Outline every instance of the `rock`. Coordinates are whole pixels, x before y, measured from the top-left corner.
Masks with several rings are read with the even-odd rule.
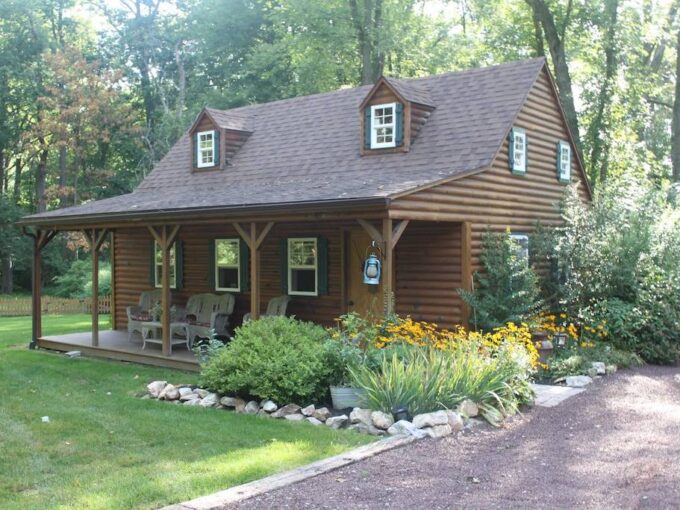
[[[195,406],[200,405],[202,401],[197,395],[193,395],[196,397],[185,401],[184,400],[184,405]]]
[[[565,382],[568,387],[582,388],[593,382],[593,380],[590,376],[578,375],[576,376],[569,376],[565,378]]]
[[[606,367],[605,363],[601,362],[592,362],[592,368],[596,370],[596,375],[605,375],[606,373]]]
[[[261,406],[264,411],[268,413],[270,413],[275,412],[278,408],[277,404],[270,400],[267,400],[263,402]]]
[[[164,400],[177,400],[180,396],[179,389],[175,387],[175,386],[171,384],[167,384],[161,392],[158,397],[159,399]]]
[[[306,420],[310,423],[315,426],[318,426],[323,425],[323,422],[312,416],[313,417],[307,417]]]
[[[234,411],[237,413],[243,413],[245,412],[246,402],[239,398],[234,407]]]
[[[464,427],[464,421],[460,414],[453,411],[448,410],[446,412],[448,419],[448,424],[451,428],[453,432],[461,431]]]
[[[301,414],[297,413],[293,414],[291,414],[285,415],[284,419],[291,421],[301,421],[305,420],[305,416]]]
[[[315,406],[312,404],[301,409],[301,412],[304,416],[309,417],[314,415],[315,411]]]
[[[251,414],[252,415],[257,414],[260,409],[258,402],[254,401],[250,401],[245,405],[243,413],[247,414]]]
[[[613,364],[608,364],[610,365],[606,365],[605,370],[607,375],[609,375],[613,374],[617,372],[617,366]]]
[[[49,416],[42,416],[41,418],[41,422],[44,423],[49,423],[50,421],[50,420]]]
[[[414,416],[412,422],[415,427],[421,429],[421,428],[437,426],[438,425],[447,425],[449,418],[446,411],[437,411],[435,412],[425,413]]]
[[[266,412],[264,409],[260,409],[257,414],[257,416],[268,418],[271,418],[271,414]]]
[[[452,434],[453,430],[451,426],[447,424],[443,425],[438,425],[431,427],[424,428],[422,431],[426,432],[429,437],[434,438],[440,438]]]
[[[316,409],[313,415],[313,417],[322,422],[325,422],[330,416],[331,418],[331,413],[328,409],[327,407],[321,407],[323,408]]]
[[[373,426],[372,421],[372,411],[369,409],[363,409],[356,407],[351,411],[349,416],[350,422],[353,424],[361,423],[365,424],[369,426]]]
[[[595,368],[592,367],[587,370],[587,375],[592,378],[594,379],[598,374],[598,372],[596,368]]]
[[[385,430],[379,429],[371,425],[368,425],[362,422],[361,422],[350,425],[347,430],[352,430],[357,432],[366,434],[370,435],[379,436],[385,435]]]
[[[246,403],[243,399],[236,397],[223,396],[225,397],[220,398],[220,404],[226,407],[231,408],[238,408],[242,409],[245,408]]]
[[[205,407],[213,407],[219,404],[219,396],[215,393],[207,393],[205,397],[204,396],[200,402],[200,406]]]
[[[479,410],[477,405],[469,399],[465,399],[458,405],[457,412],[469,418],[475,417],[479,414]]]
[[[273,413],[272,412],[272,417],[277,418],[283,418],[288,415],[298,413],[301,409],[299,405],[293,404],[288,404],[279,409]]]
[[[328,426],[334,429],[339,429],[345,425],[349,420],[348,416],[343,414],[343,415],[328,418],[325,423]]]
[[[167,381],[153,381],[147,385],[147,390],[152,397],[158,398],[160,394],[167,384]]]
[[[199,395],[200,398],[205,398],[210,392],[204,389],[200,388],[197,388],[192,391],[196,394]]]
[[[65,353],[65,356],[69,358],[77,358],[81,356],[81,351],[75,350],[73,351],[69,351]]]
[[[413,436],[417,438],[422,438],[427,436],[426,432],[418,428],[412,423],[408,421],[404,420],[399,420],[387,429],[388,434],[393,435],[409,435]]]
[[[379,429],[386,430],[395,423],[394,422],[393,418],[390,414],[380,411],[373,411],[371,414],[371,421],[374,427]]]
[[[144,400],[148,400],[151,399],[151,395],[150,395],[147,393],[140,397],[140,399]]]
[[[181,401],[184,397],[188,397],[189,395],[193,395],[191,388],[187,387],[181,387],[178,389],[179,393],[179,397]]]
[[[542,340],[541,343],[541,347],[539,347],[543,350],[550,350],[554,348],[553,343],[549,340]]]
[[[481,419],[477,418],[471,418],[466,421],[464,428],[465,431],[470,431],[479,427],[485,424],[485,421]]]

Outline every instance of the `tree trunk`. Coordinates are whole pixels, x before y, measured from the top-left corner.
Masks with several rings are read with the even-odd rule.
[[[182,51],[182,41],[179,41],[175,46],[175,61],[177,66],[178,78],[178,95],[176,105],[176,118],[181,119],[185,109],[186,83],[186,75]]]
[[[58,183],[59,189],[59,206],[63,207],[67,206],[67,197],[65,192],[65,188],[67,183],[67,150],[65,146],[59,148],[58,167],[59,165],[59,179]]]
[[[675,95],[673,104],[672,117],[671,152],[672,170],[672,178],[673,182],[680,182],[680,29],[677,33],[676,56],[676,68]]]
[[[13,278],[12,261],[11,256],[8,255],[2,258],[0,271],[2,272],[2,279],[1,292],[4,294],[11,294],[13,291]]]
[[[357,0],[349,0],[352,20],[355,29],[357,40],[359,53],[361,58],[361,85],[373,84],[382,75],[384,64],[384,55],[379,51],[380,34],[382,27],[382,0],[365,0],[363,7],[363,13],[361,13],[358,5]]]
[[[36,193],[37,211],[38,213],[45,212],[47,207],[46,190],[46,181],[47,171],[48,153],[48,149],[42,149],[40,153],[38,167],[37,166],[36,185]],[[40,139],[40,145],[44,147],[45,143],[44,139]]]
[[[574,139],[577,151],[582,155],[582,149],[578,126],[578,119],[574,101],[572,84],[566,57],[564,39],[569,20],[568,13],[565,17],[564,24],[560,32],[556,27],[554,17],[544,0],[525,0],[540,23],[549,49],[553,64],[553,69],[561,102],[565,112],[568,126]],[[568,12],[572,9],[570,4]]]
[[[14,182],[13,196],[13,200],[14,204],[18,204],[21,196],[21,189],[22,171],[23,167],[21,157],[17,156],[15,159]]]
[[[534,50],[537,57],[545,57],[545,50],[543,32],[542,32],[540,20],[538,19],[534,10],[532,10],[532,18],[534,29]]]
[[[598,98],[596,112],[589,127],[587,135],[591,148],[589,162],[589,174],[591,183],[602,183],[607,180],[609,149],[608,131],[610,127],[607,119],[609,114],[613,92],[614,79],[618,63],[617,64],[616,32],[617,28],[618,0],[606,0],[605,7],[605,19],[608,24],[605,30],[604,44],[605,64],[605,71]]]

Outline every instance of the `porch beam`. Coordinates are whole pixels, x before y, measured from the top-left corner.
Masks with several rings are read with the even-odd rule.
[[[250,234],[245,230],[241,224],[237,222],[233,222],[232,224],[235,229],[248,246],[248,247],[252,249],[252,243]]]
[[[393,252],[394,248],[393,237],[393,221],[389,218],[384,218],[382,224],[382,236],[384,241],[383,266],[383,289],[385,304],[385,315],[388,316],[394,313],[395,298],[394,295],[394,263]]]
[[[382,245],[384,242],[384,230],[382,235],[379,230],[371,223],[363,219],[357,219],[357,221],[364,229],[368,233],[372,240]]]
[[[461,251],[461,287],[468,292],[472,291],[472,258],[471,254],[472,238],[472,230],[470,221],[465,221],[460,223]],[[462,310],[461,323],[465,328],[469,328],[470,316],[471,311],[469,305],[462,299],[462,303],[461,312]]]
[[[409,220],[402,220],[397,223],[392,232],[392,238],[391,242],[392,244],[392,248],[394,249],[409,223]]]
[[[274,224],[274,222],[268,222],[261,233],[259,235],[255,243],[256,248],[259,249],[260,246],[272,228]]]

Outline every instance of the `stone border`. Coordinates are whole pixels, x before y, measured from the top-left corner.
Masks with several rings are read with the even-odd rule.
[[[325,459],[300,467],[237,486],[202,497],[164,507],[159,510],[211,510],[248,499],[319,475],[376,455],[383,452],[406,445],[416,440],[414,436],[394,436],[366,445],[362,446],[336,456]]]

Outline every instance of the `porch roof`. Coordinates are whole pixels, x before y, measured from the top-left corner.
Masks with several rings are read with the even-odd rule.
[[[358,204],[388,205],[390,198],[450,179],[488,168],[494,159],[541,69],[545,64],[544,58],[523,61],[418,79],[392,81],[411,94],[416,90],[436,107],[408,152],[361,156],[358,107],[372,86],[367,86],[243,107],[223,112],[210,110],[210,114],[232,124],[237,119],[253,133],[222,171],[191,172],[190,137],[185,133],[133,193],[25,217],[19,223],[25,225],[64,225],[85,219],[138,219],[146,216],[198,211],[246,210],[259,207],[295,209],[309,204],[353,207]]]

